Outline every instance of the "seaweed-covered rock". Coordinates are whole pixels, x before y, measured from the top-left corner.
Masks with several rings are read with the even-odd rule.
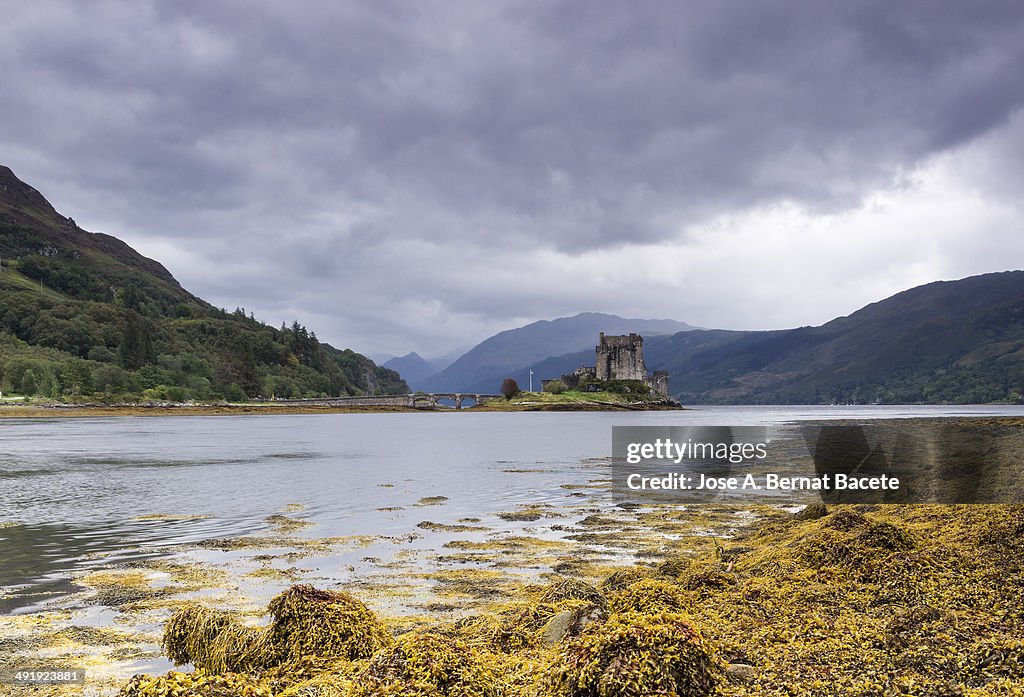
[[[688,572],[693,564],[693,560],[689,558],[680,556],[673,556],[665,559],[655,567],[655,572],[657,576],[665,578],[676,578]]]
[[[796,520],[816,520],[829,514],[829,510],[825,504],[819,502],[815,503],[809,504],[793,515]]]
[[[622,590],[639,581],[651,578],[652,572],[647,568],[636,566],[616,570],[603,580],[601,584],[601,589],[605,592]]]
[[[268,606],[274,621],[270,631],[270,640],[284,660],[315,656],[344,659],[368,658],[377,651],[392,645],[392,637],[376,617],[362,602],[344,592],[320,590],[308,585],[296,585],[276,596]]]
[[[570,636],[576,636],[588,625],[594,622],[604,621],[608,615],[606,607],[583,601],[569,601],[571,606],[556,613],[548,621],[539,631],[540,638],[544,645],[551,646]]]
[[[986,514],[974,528],[979,545],[1008,548],[1020,548],[1024,542],[1024,507],[999,507],[991,506],[984,509]]]
[[[607,599],[601,591],[588,583],[575,579],[564,579],[550,585],[540,597],[540,602],[554,604],[567,600],[583,600],[602,607],[607,607]]]
[[[564,697],[627,697],[647,695],[672,695],[698,697],[711,694],[722,675],[723,666],[689,617],[682,613],[661,613],[652,615],[629,612],[612,615],[607,622],[588,626],[578,637],[567,642],[552,663],[547,676],[547,693]]]
[[[537,646],[540,642],[538,632],[558,611],[558,606],[546,603],[516,603],[491,612],[462,619],[455,624],[458,634],[471,644],[506,653],[512,653]]]
[[[292,685],[285,690],[275,693],[276,697],[350,697],[353,693],[353,683],[349,677],[332,673],[323,673]]]
[[[555,603],[517,603],[486,613],[461,620],[455,624],[458,635],[472,645],[507,654],[511,654],[536,647],[553,645],[567,636],[575,636],[589,623],[603,620],[608,616],[607,603],[598,604],[584,600],[568,599]]]
[[[848,531],[869,526],[870,522],[864,514],[852,509],[844,509],[831,514],[825,522],[825,526],[831,529],[842,531]]]
[[[625,589],[612,594],[610,598],[610,607],[615,612],[631,612],[650,613],[673,612],[685,612],[692,601],[685,591],[678,585],[663,581],[647,579],[637,582]]]
[[[307,656],[300,659],[285,662],[259,673],[260,680],[271,688],[275,695],[286,697],[348,697],[352,676],[365,666],[365,660],[349,661],[344,659]]]
[[[881,522],[872,525],[858,535],[856,540],[860,545],[872,548],[891,551],[907,551],[915,547],[915,541],[913,537],[905,528],[889,522]]]
[[[378,652],[371,660],[367,668],[356,678],[353,695],[359,697],[437,697],[443,695],[447,697],[496,697],[501,694],[499,666],[493,655],[473,647],[453,635],[426,631],[414,631],[401,636],[392,648]]]
[[[322,659],[330,663],[370,657],[377,651],[390,645],[393,641],[389,633],[366,606],[346,593],[319,590],[309,586],[294,586],[275,597],[268,606],[273,619],[270,627],[248,627],[229,614],[194,605],[187,606],[173,615],[166,625],[162,643],[165,654],[177,665],[190,664],[211,674],[262,671],[284,663]]]
[[[227,613],[217,611],[196,605],[190,605],[175,613],[166,623],[162,643],[165,654],[176,665],[192,664],[197,668],[212,674],[231,672],[246,672],[266,667],[276,662],[276,653],[270,643],[267,629],[246,626]]]
[[[119,697],[166,697],[170,695],[177,697],[238,697],[242,695],[249,697],[272,697],[273,693],[271,689],[252,676],[233,673],[213,674],[198,669],[190,673],[172,671],[163,676],[135,675],[118,693]]]
[[[876,579],[880,568],[898,565],[895,559],[889,559],[894,555],[900,556],[916,547],[914,536],[902,525],[889,521],[875,522],[854,511],[843,511],[827,517],[823,525],[814,522],[806,523],[807,529],[795,540],[795,551],[799,559],[810,568],[819,569],[829,567],[840,568],[862,580]],[[789,553],[784,549],[775,553],[784,555]]]
[[[718,589],[729,588],[736,585],[737,581],[734,574],[719,568],[709,566],[704,568],[695,569],[684,577],[681,583],[687,590],[704,591],[712,591]]]

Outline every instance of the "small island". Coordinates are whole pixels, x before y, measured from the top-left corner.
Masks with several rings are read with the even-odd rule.
[[[491,399],[481,403],[475,409],[489,411],[639,410],[680,409],[682,405],[669,395],[668,384],[669,374],[664,371],[655,371],[652,375],[648,374],[643,354],[643,337],[636,333],[609,337],[601,331],[595,351],[595,365],[580,367],[571,373],[552,379],[542,379],[542,392],[521,392],[513,379],[505,379],[501,391],[505,399]]]

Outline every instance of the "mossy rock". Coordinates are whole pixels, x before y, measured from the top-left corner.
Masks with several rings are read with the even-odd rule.
[[[612,615],[605,623],[589,625],[579,636],[567,642],[554,658],[546,677],[545,694],[561,697],[639,697],[647,695],[682,695],[700,697],[711,694],[721,678],[723,666],[688,615],[681,613],[661,613],[653,615],[629,612]]]
[[[363,603],[347,593],[336,591],[320,590],[308,585],[296,585],[281,593],[270,602],[269,609],[273,619],[269,638],[284,660],[315,656],[342,659],[368,658],[381,649],[391,645],[394,641],[383,625]]]
[[[447,697],[497,697],[502,694],[499,664],[494,655],[471,646],[452,634],[427,631],[413,631],[401,636],[392,648],[380,651],[371,659],[366,669],[356,677],[353,697],[433,697],[443,695]]]

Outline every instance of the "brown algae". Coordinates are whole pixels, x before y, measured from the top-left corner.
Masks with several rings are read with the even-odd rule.
[[[427,506],[440,505],[449,499],[447,496],[431,496],[429,497],[424,497],[418,500],[415,505],[420,507]]]
[[[657,564],[621,567],[602,579],[555,578],[545,585],[519,584],[494,569],[451,570],[430,575],[453,603],[475,605],[493,591],[498,603],[459,619],[379,620],[363,603],[344,593],[296,585],[270,602],[270,625],[256,628],[215,610],[184,609],[168,622],[164,647],[174,660],[198,660],[196,673],[134,678],[122,690],[123,697],[252,695],[413,696],[573,697],[815,695],[1021,695],[1024,682],[1024,510],[1018,506],[915,506],[868,508],[836,506],[806,517],[767,507],[742,525],[730,520],[733,534],[716,538],[686,534],[686,524],[700,528],[729,511],[690,511],[676,519],[662,518],[685,541],[638,539],[639,546],[669,553]],[[451,546],[468,550],[480,543],[461,541]]]

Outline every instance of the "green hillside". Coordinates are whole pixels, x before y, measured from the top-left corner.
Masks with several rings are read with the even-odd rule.
[[[240,309],[230,312],[216,308],[185,290],[160,263],[142,256],[117,238],[81,230],[71,219],[58,214],[40,193],[17,178],[10,169],[0,166],[0,383],[2,391],[56,398],[87,398],[99,401],[132,399],[209,400],[407,392],[408,388],[396,372],[381,368],[362,355],[319,342],[315,335],[297,322],[278,328],[267,326]]]

